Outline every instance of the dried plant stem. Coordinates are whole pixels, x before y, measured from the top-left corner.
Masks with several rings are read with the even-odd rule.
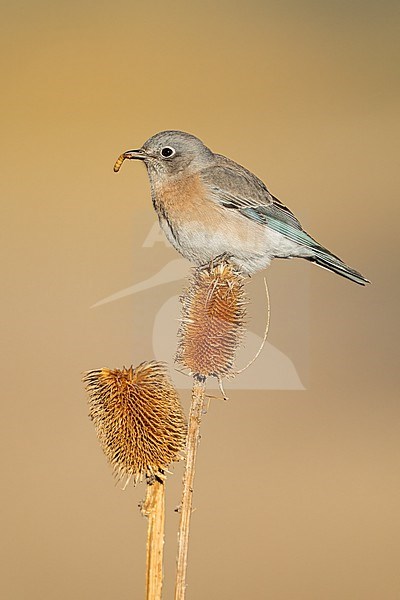
[[[199,375],[194,375],[194,379],[188,427],[186,467],[183,479],[183,487],[181,507],[180,506],[181,514],[178,536],[178,544],[177,567],[175,594],[175,600],[184,600],[186,588],[186,577],[188,557],[188,551],[190,520],[192,511],[193,488],[195,472],[195,465],[198,445],[200,437],[200,427],[205,397],[205,389],[206,377]]]
[[[164,482],[155,477],[154,483],[147,485],[147,491],[146,498],[141,508],[142,514],[148,518],[147,547],[146,574],[146,600],[161,600],[162,595],[163,573],[163,557],[164,535],[165,507],[165,487]]]
[[[254,357],[250,360],[246,366],[235,372],[235,376],[243,372],[249,368],[255,361],[258,358],[262,351],[266,342],[269,330],[270,324],[270,315],[271,311],[270,298],[269,291],[266,278],[264,276],[264,284],[266,293],[267,307],[267,314],[265,330],[261,344],[257,352]],[[219,383],[221,384],[221,380]]]

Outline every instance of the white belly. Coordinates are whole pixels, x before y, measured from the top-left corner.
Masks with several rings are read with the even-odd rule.
[[[298,244],[287,239],[283,235],[264,226],[259,225],[241,217],[240,229],[225,227],[223,231],[217,229],[213,230],[197,222],[173,229],[169,225],[166,219],[160,216],[160,225],[171,245],[187,259],[195,265],[204,265],[222,254],[226,254],[245,272],[250,274],[267,267],[270,263],[271,259],[276,257],[287,258],[294,256],[306,256],[308,251],[302,251]]]

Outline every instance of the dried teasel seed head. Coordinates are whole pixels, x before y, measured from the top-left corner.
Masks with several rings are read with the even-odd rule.
[[[156,362],[144,362],[135,368],[111,369],[105,368],[86,372],[83,379],[89,398],[89,415],[94,424],[99,441],[105,454],[112,466],[117,480],[125,478],[127,483],[133,476],[135,482],[146,476],[153,476],[161,473],[172,462],[180,459],[186,438],[186,420],[177,393],[170,379],[165,364]]]
[[[176,360],[192,373],[207,376],[223,377],[232,373],[235,355],[237,349],[243,339],[247,300],[244,291],[244,276],[232,265],[228,263],[221,263],[215,266],[197,269],[189,281],[189,286],[181,297],[182,307],[182,315],[181,324],[178,334],[179,342]]]

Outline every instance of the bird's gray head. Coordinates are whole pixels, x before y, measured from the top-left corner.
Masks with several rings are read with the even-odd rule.
[[[172,177],[184,173],[193,173],[212,163],[214,159],[214,155],[211,150],[204,145],[202,141],[190,134],[180,131],[171,130],[157,133],[146,141],[140,149],[127,151],[120,157],[124,159],[134,159],[143,160],[149,172],[150,179],[157,177],[162,179]]]

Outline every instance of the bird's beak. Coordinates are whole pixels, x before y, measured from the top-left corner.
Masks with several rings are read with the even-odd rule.
[[[136,149],[138,150],[130,150],[126,151],[123,155],[124,159],[132,159],[143,160],[147,158],[148,156],[145,151],[141,149]]]
[[[144,160],[149,157],[148,156],[146,152],[142,149],[139,149],[135,150],[131,150],[127,151],[120,155],[116,162],[114,166],[114,172],[118,172],[122,164],[125,159],[131,159]]]

